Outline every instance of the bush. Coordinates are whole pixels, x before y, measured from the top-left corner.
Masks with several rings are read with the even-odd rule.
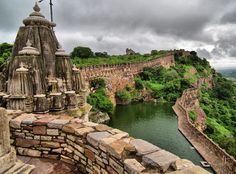
[[[91,49],[87,47],[83,47],[79,46],[80,47],[75,47],[72,52],[71,55],[71,56],[73,59],[77,57],[82,58],[86,58],[93,57],[93,53]]]
[[[122,102],[129,103],[131,102],[132,98],[131,94],[125,89],[121,90],[116,92],[116,98]]]
[[[106,84],[104,79],[102,78],[96,78],[98,79],[94,79],[90,81],[90,87],[92,87],[96,89],[103,88],[105,88]]]
[[[108,53],[106,52],[95,52],[95,56],[98,57],[109,57]]]
[[[102,88],[97,90],[96,91],[96,92],[89,95],[87,100],[89,104],[91,104],[95,109],[99,109],[100,111],[105,112],[109,114],[112,114],[114,110],[113,104],[112,103],[108,96],[106,95],[105,91],[106,90]]]
[[[190,111],[189,113],[189,117],[194,123],[196,121],[197,117],[197,115],[195,111]]]
[[[139,90],[142,90],[144,87],[143,81],[139,78],[136,78],[135,81],[135,88]]]

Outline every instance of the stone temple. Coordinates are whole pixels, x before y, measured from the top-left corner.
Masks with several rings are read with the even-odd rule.
[[[40,13],[40,9],[36,2],[31,14],[25,19],[23,21],[24,26],[21,26],[18,32],[13,49],[12,56],[0,74],[0,106],[12,110],[21,110],[30,113],[32,112],[37,113],[45,113],[49,111],[60,111],[66,109],[75,109],[81,106],[85,103],[86,86],[79,70],[73,65],[69,55],[61,47],[53,30],[56,24],[49,21]]]

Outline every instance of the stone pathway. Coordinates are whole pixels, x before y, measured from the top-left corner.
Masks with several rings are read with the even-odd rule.
[[[77,173],[74,166],[71,165],[63,162],[62,161],[47,159],[38,158],[34,158],[23,156],[17,156],[17,158],[27,164],[34,165],[35,165],[35,169],[33,170],[31,174],[73,174]]]

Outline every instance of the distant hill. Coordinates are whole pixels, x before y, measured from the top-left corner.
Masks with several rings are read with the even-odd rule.
[[[217,71],[222,74],[222,75],[228,79],[229,79],[235,82],[236,84],[236,68],[229,68],[231,69],[227,69],[217,70]]]

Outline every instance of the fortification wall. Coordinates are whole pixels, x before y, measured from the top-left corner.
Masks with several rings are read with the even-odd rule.
[[[115,104],[115,92],[119,90],[123,89],[127,86],[133,86],[134,84],[134,77],[138,74],[142,72],[144,67],[151,67],[162,66],[166,68],[168,68],[175,65],[174,57],[171,53],[166,56],[146,61],[141,62],[129,63],[122,64],[106,65],[102,65],[90,66],[81,68],[81,73],[85,80],[89,81],[96,78],[103,78],[106,80],[107,88],[108,95],[109,95],[113,103]]]
[[[236,172],[236,162],[234,158],[229,155],[215,143],[193,125],[189,119],[189,113],[188,115],[189,109],[193,103],[196,103],[196,98],[197,90],[192,88],[186,90],[181,98],[177,100],[173,108],[178,117],[178,127],[179,129],[183,134],[192,144],[197,150],[210,164],[217,173],[224,174],[222,173],[232,174]]]
[[[79,169],[81,173],[100,174],[133,174],[145,172],[149,173],[156,172],[172,172],[176,170],[191,171],[189,172],[198,171],[204,173],[208,173],[201,168],[194,165],[189,161],[181,159],[177,156],[143,140],[131,138],[127,133],[104,125],[88,122],[84,122],[79,119],[66,116],[23,114],[14,114],[10,122],[12,143],[16,148],[18,154],[32,157],[51,158],[61,160],[76,165]]]

